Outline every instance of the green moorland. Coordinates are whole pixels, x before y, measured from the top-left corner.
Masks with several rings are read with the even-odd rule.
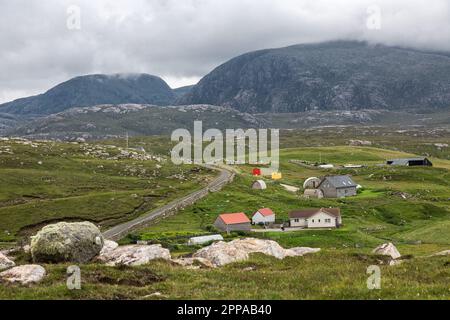
[[[193,166],[174,166],[165,157],[155,156],[151,159],[143,161],[144,158],[120,155],[121,149],[111,146],[70,143],[36,142],[17,140],[0,141],[0,242],[8,242],[15,241],[33,232],[46,223],[64,220],[76,221],[85,220],[91,221],[105,228],[134,218],[166,203],[206,184],[214,174],[205,169]]]
[[[31,288],[7,285],[0,286],[0,298],[9,299],[253,299],[450,299],[450,261],[448,257],[429,257],[432,253],[450,249],[450,165],[448,148],[438,149],[432,145],[437,142],[449,143],[449,136],[424,136],[418,140],[415,134],[396,133],[389,130],[383,142],[379,131],[363,135],[345,131],[333,137],[330,128],[321,133],[286,132],[282,137],[281,168],[283,179],[277,182],[267,180],[269,190],[261,191],[252,190],[251,166],[240,166],[235,181],[220,192],[211,194],[194,205],[128,236],[121,242],[128,243],[140,239],[162,244],[176,255],[188,254],[199,248],[184,245],[188,237],[216,232],[211,226],[218,214],[226,212],[244,212],[250,216],[258,208],[269,207],[276,212],[278,221],[286,220],[289,210],[312,207],[341,207],[344,226],[337,230],[309,230],[294,232],[277,232],[255,233],[250,236],[276,240],[284,247],[307,246],[323,248],[320,253],[281,260],[257,254],[248,261],[232,264],[222,268],[191,270],[163,261],[155,261],[145,266],[133,268],[118,267],[114,268],[93,264],[82,266],[82,290],[70,291],[65,287],[67,265],[44,265],[49,274],[42,283]],[[357,197],[342,199],[305,199],[284,189],[281,183],[301,187],[305,177],[335,174],[352,174],[355,181],[364,187]],[[367,290],[367,266],[377,264],[380,258],[369,253],[375,246],[388,241],[393,241],[405,258],[402,264],[395,266],[381,265],[382,277],[382,290]],[[429,168],[386,167],[378,165],[388,158],[406,156],[411,154],[429,155],[436,166]],[[294,164],[290,160],[320,161],[337,165],[349,164],[365,164],[365,168],[319,170]],[[169,145],[164,138],[136,138],[131,142],[165,154]],[[372,147],[350,147],[347,140],[356,137],[373,141]],[[85,181],[78,188],[90,187],[93,182]],[[249,236],[244,234],[231,234],[227,238]],[[118,181],[130,177],[114,174]],[[29,257],[19,256],[17,261],[29,261]],[[54,187],[57,193],[64,189]]]

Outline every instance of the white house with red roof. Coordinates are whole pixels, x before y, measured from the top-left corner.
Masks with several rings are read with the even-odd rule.
[[[255,212],[252,218],[252,223],[255,224],[270,224],[275,223],[276,214],[269,208],[262,208]]]
[[[237,231],[251,231],[251,222],[249,218],[244,214],[246,213],[236,213],[222,214],[215,220],[214,226],[219,229],[226,232]]]

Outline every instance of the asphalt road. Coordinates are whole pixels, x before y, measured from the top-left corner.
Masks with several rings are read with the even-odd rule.
[[[219,176],[209,183],[205,188],[196,191],[184,197],[175,200],[164,206],[139,217],[135,219],[116,226],[108,230],[103,233],[104,238],[111,240],[119,240],[124,237],[132,231],[144,226],[157,219],[165,216],[184,207],[191,205],[197,201],[207,196],[209,192],[217,192],[225,185],[232,181],[234,177],[234,173],[226,169],[209,166],[204,166],[210,169],[220,171]]]

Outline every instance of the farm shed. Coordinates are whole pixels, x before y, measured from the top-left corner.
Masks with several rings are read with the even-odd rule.
[[[303,185],[303,188],[306,189],[316,189],[319,185],[321,181],[319,178],[315,177],[311,177],[307,179],[306,179]]]
[[[254,182],[252,186],[252,189],[259,190],[263,190],[267,189],[267,185],[266,185],[265,181],[261,180],[258,180]]]
[[[307,198],[315,198],[319,199],[324,198],[323,192],[319,189],[306,189],[304,192],[304,196]]]
[[[387,161],[387,165],[409,166],[433,166],[432,162],[427,158],[423,157],[418,157],[416,158],[409,158],[395,159],[389,160]]]
[[[218,217],[213,225],[220,230],[227,232],[236,231],[251,231],[251,222],[249,218],[243,213],[231,213],[229,214],[223,214]]]

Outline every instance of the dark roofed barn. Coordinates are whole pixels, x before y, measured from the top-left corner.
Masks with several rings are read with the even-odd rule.
[[[423,157],[419,157],[415,158],[405,158],[388,160],[387,163],[389,165],[408,166],[433,166],[432,162],[427,158]]]

